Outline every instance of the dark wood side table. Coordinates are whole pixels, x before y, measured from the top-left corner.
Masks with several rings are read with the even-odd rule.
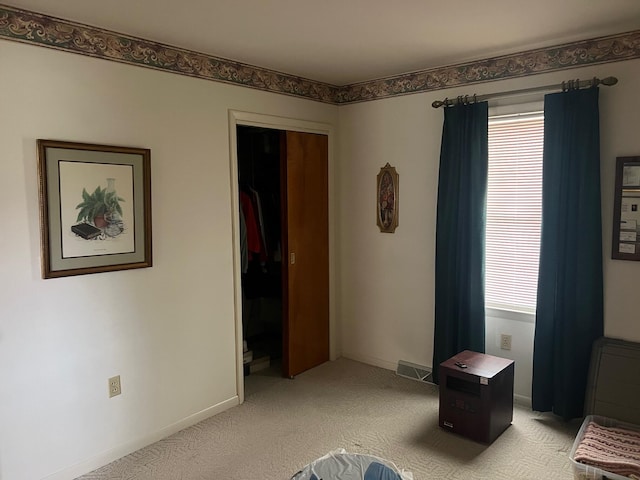
[[[490,355],[465,350],[439,365],[439,425],[444,429],[449,430],[479,442],[490,444],[512,423],[513,410],[514,361]]]

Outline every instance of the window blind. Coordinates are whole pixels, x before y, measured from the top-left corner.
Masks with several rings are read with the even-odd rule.
[[[485,305],[490,308],[531,313],[535,313],[540,243],[542,207],[542,161],[544,130],[544,117],[542,112],[489,117],[489,154],[485,262]]]

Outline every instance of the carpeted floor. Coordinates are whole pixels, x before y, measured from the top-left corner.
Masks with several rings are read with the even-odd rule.
[[[341,447],[351,453],[366,453],[384,458],[413,473],[415,480],[440,479],[572,479],[573,475],[568,454],[580,425],[579,421],[565,422],[550,415],[535,413],[527,407],[515,405],[513,424],[490,446],[482,445],[438,428],[438,394],[437,387],[396,376],[393,372],[345,359],[322,365],[291,380],[280,378],[268,370],[246,378],[246,402],[79,478],[83,480],[286,480],[307,464],[330,451]]]

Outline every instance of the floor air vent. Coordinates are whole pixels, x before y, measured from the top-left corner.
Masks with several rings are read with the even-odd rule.
[[[397,375],[414,380],[429,383],[433,383],[432,375],[432,371],[430,368],[423,366],[400,360],[397,367],[396,372]]]

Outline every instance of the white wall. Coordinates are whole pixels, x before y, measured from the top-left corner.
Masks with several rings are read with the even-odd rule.
[[[339,317],[341,321],[343,355],[394,370],[399,359],[430,366],[432,353],[434,292],[433,284],[438,163],[441,112],[433,110],[426,101],[434,95],[419,94],[340,107],[340,142],[337,180],[339,187],[338,239],[339,251]],[[376,175],[388,161],[399,173],[399,225],[394,234],[380,232],[376,222]]]
[[[339,317],[342,323],[343,355],[392,369],[400,359],[431,367],[433,351],[435,227],[439,155],[443,116],[442,110],[431,108],[432,101],[463,94],[479,94],[554,84],[570,79],[613,75],[618,77],[620,84],[611,88],[602,87],[600,95],[601,129],[602,199],[605,287],[605,335],[640,342],[640,324],[637,320],[637,286],[640,282],[640,262],[610,260],[615,162],[617,156],[640,155],[640,98],[637,87],[640,76],[640,60],[635,60],[460,88],[394,98],[340,107],[340,161],[338,175],[340,197],[339,222]],[[516,394],[530,398],[530,365],[524,360],[532,357],[533,325],[520,322],[503,323],[498,319],[489,319],[487,330],[488,352],[516,359]],[[399,226],[395,234],[380,233],[375,220],[375,177],[387,161],[399,172]],[[495,334],[513,332],[513,349],[509,352],[495,348]]]
[[[515,365],[514,391],[516,399],[530,406],[531,400],[531,383],[533,367],[533,350],[535,323],[535,315],[498,311],[488,309],[486,319],[485,331],[486,335],[485,348],[487,354],[508,358],[514,360]],[[501,334],[512,335],[512,349],[507,351],[500,348]]]
[[[0,40],[0,157],[2,164],[0,191],[2,269],[0,273],[0,476],[1,480],[70,479],[190,423],[237,403],[234,309],[228,110],[233,109],[336,124],[338,107],[131,66]],[[39,138],[151,148],[154,267],[146,269],[42,280],[40,270],[38,184],[35,140]],[[123,395],[108,399],[107,377],[121,374]]]

